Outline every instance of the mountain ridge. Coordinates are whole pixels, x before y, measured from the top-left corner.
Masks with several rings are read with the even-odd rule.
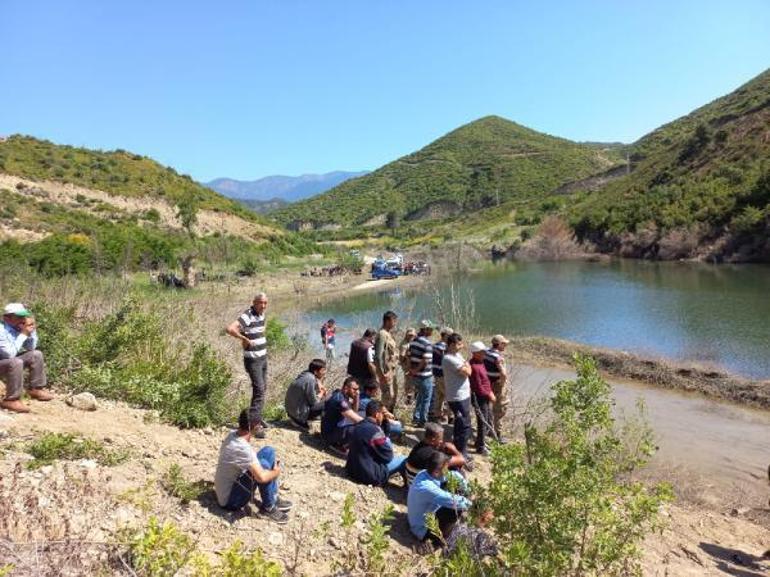
[[[268,176],[249,181],[222,177],[203,183],[207,187],[233,199],[255,201],[269,201],[282,200],[288,202],[298,201],[323,192],[347,180],[368,174],[368,171],[332,171],[327,173],[317,174],[310,173],[297,176],[275,175]]]

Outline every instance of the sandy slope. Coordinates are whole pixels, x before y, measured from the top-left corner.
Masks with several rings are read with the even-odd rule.
[[[197,538],[200,549],[213,554],[240,538],[248,547],[262,547],[270,557],[296,568],[296,575],[328,575],[331,561],[343,545],[338,535],[319,532],[324,522],[336,523],[346,492],[355,495],[361,521],[390,502],[396,503],[396,517],[392,531],[394,555],[416,568],[420,560],[413,556],[406,523],[403,490],[394,484],[384,490],[357,486],[342,477],[342,461],[320,450],[317,439],[280,426],[270,428],[268,442],[276,447],[286,470],[282,482],[285,496],[296,503],[290,524],[280,527],[253,516],[236,516],[217,509],[209,493],[200,500],[183,507],[161,489],[158,480],[173,462],[181,466],[189,480],[212,480],[218,447],[225,430],[183,431],[153,421],[151,413],[104,401],[95,413],[78,412],[58,400],[47,404],[35,403],[33,414],[17,416],[0,415],[1,441],[6,456],[0,463],[0,501],[18,507],[7,515],[17,515],[20,526],[26,526],[23,501],[18,486],[29,488],[55,503],[57,493],[62,501],[38,514],[54,520],[12,532],[11,540],[51,539],[65,518],[78,538],[89,542],[94,556],[98,556],[100,543],[110,540],[116,527],[143,524],[151,513],[171,519]],[[764,575],[770,568],[770,562],[759,558],[770,545],[770,532],[761,526],[730,514],[676,505],[668,509],[669,526],[662,534],[650,537],[645,545],[645,576],[714,576],[728,574],[749,577]],[[40,471],[21,470],[16,476],[17,488],[10,487],[16,465],[28,458],[23,452],[23,443],[35,431],[75,432],[130,451],[132,456],[128,462],[113,468],[57,463]],[[64,476],[84,477],[82,495]],[[10,553],[0,549],[0,563],[11,560]],[[476,474],[482,478],[489,473],[483,463]]]

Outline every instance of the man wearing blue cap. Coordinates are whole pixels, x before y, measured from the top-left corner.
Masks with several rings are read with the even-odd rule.
[[[27,385],[29,397],[46,402],[54,397],[43,388],[47,385],[43,354],[37,348],[38,339],[34,318],[22,303],[10,303],[3,309],[3,322],[0,328],[0,378],[6,383],[6,396],[0,403],[0,408],[19,413],[27,413],[31,410],[20,401],[24,383],[24,370],[28,368],[29,376]]]

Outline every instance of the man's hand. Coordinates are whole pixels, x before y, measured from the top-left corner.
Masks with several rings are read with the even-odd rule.
[[[34,317],[27,317],[23,318],[19,324],[18,328],[21,333],[28,336],[32,334],[36,328],[36,323]]]
[[[251,346],[251,341],[247,339],[241,339],[240,342],[241,345],[244,350],[248,350]]]
[[[388,385],[391,379],[390,375],[382,374],[378,376],[378,381],[380,385]]]
[[[489,395],[489,400],[493,403],[495,403],[497,400],[495,395],[492,391]]]

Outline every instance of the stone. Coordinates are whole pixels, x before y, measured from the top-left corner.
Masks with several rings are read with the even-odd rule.
[[[284,537],[281,533],[277,532],[272,532],[268,537],[268,541],[271,545],[275,546],[279,546],[283,545],[284,541]]]
[[[346,494],[338,491],[331,491],[333,492],[329,493],[329,498],[333,501],[338,503],[344,501],[346,497]]]
[[[90,470],[92,470],[96,469],[98,465],[96,461],[88,459],[84,459],[78,462],[80,467]]]
[[[751,507],[740,506],[742,507],[733,508],[730,513],[731,515],[735,517],[739,516],[743,516],[747,514],[751,511]]]
[[[96,398],[92,393],[85,392],[67,398],[66,403],[70,406],[79,410],[88,411],[94,411],[98,408],[98,404]]]

